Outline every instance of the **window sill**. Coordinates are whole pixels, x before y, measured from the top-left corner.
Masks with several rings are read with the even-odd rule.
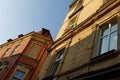
[[[104,61],[117,56],[120,51],[116,50],[113,50],[109,51],[103,54],[90,59],[90,64],[93,64]]]

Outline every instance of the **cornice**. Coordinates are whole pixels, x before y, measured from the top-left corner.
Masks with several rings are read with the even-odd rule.
[[[76,8],[74,12],[69,16],[69,20],[71,18],[80,11],[83,7],[83,5],[80,5],[80,6]]]
[[[79,0],[73,0],[71,4],[68,6],[70,7]]]
[[[50,51],[63,42],[64,42],[74,35],[74,33],[72,29],[68,32],[68,33],[64,35],[54,42],[52,46],[51,46],[49,50],[50,50]]]
[[[42,41],[46,43],[47,41],[47,45],[48,44],[52,45],[53,44],[53,40],[52,40],[49,38],[43,35],[38,35],[40,34],[36,33],[32,35],[31,38],[36,39],[42,39],[39,41]]]
[[[34,36],[39,37],[48,41],[51,41],[51,39],[46,37],[47,36],[41,35],[40,35],[37,33],[36,33],[31,36]]]
[[[46,40],[46,41],[50,41],[52,44],[52,40],[51,39],[46,37],[47,36],[41,35],[40,35],[37,33],[33,31],[34,32],[31,32],[27,34],[22,36],[23,37],[18,37],[18,38],[11,40],[13,41],[7,42],[5,43],[0,45],[0,47],[6,46],[7,45],[12,44],[20,40],[24,40],[22,39],[29,37],[34,38],[34,36],[39,37]]]
[[[82,29],[87,28],[85,27],[89,27],[89,25],[93,24],[93,23],[103,16],[107,13],[111,11],[113,9],[119,6],[120,6],[120,0],[112,0],[108,2],[103,5],[93,14],[85,20],[79,24],[75,26],[75,27],[71,29],[67,32],[65,33],[58,39],[54,42],[52,47],[50,49],[56,48],[55,47],[63,42],[71,37],[71,30],[72,32],[72,36],[73,36],[77,33]]]
[[[19,37],[17,38],[12,40],[12,41],[1,44],[0,47],[6,46],[7,45],[12,44],[20,40],[22,40],[27,37],[29,37],[36,32],[33,32],[35,31],[31,32],[27,34],[22,36],[23,37]]]
[[[56,75],[53,77],[58,77],[71,73],[79,70],[84,67],[91,66],[97,64],[99,64],[99,62],[103,62],[112,58],[114,58],[120,55],[120,50],[112,50],[100,56],[98,56],[94,58],[90,59],[90,61],[83,63],[83,64],[76,67],[72,68],[69,70]],[[82,75],[81,73],[80,75]]]

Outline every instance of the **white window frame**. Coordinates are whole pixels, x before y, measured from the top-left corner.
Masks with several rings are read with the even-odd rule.
[[[105,54],[103,53],[107,53],[105,52],[101,53],[101,39],[102,39],[106,36],[108,36],[108,47],[107,52],[110,51],[110,37],[112,33],[117,32],[117,41],[118,39],[118,29],[119,25],[117,21],[118,20],[114,20],[110,21],[108,24],[107,22],[108,26],[107,25],[108,29],[107,27],[108,31],[108,34],[103,36],[101,36],[102,34],[102,29],[101,27],[100,34],[98,47],[98,51],[97,54],[100,55]],[[110,30],[111,30],[112,25],[111,24],[113,23],[116,22],[115,24],[117,24],[117,30],[111,32]],[[118,44],[118,40],[117,43],[115,44]],[[115,47],[118,48],[118,46]],[[103,27],[105,27],[104,25]]]

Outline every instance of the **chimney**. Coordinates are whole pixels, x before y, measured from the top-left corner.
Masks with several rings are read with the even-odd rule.
[[[42,28],[42,35],[47,35],[45,36],[49,35],[49,30],[48,30],[44,28]]]
[[[9,42],[14,41],[12,39],[8,39],[7,42]]]
[[[23,35],[24,34],[20,34],[19,36],[18,34],[18,38],[22,37]]]

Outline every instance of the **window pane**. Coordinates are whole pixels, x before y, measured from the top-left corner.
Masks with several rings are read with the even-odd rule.
[[[111,34],[110,39],[110,50],[115,49],[117,49],[117,32],[115,32]]]
[[[116,31],[118,26],[116,23],[113,23],[111,26],[111,32]]]
[[[57,54],[56,60],[61,59],[63,57],[63,53],[59,53],[61,54]]]
[[[19,76],[20,73],[17,71],[15,72],[15,76]]]
[[[108,50],[108,36],[105,37],[100,40],[100,49],[99,53],[101,54],[107,52]]]
[[[52,66],[52,70],[51,68],[50,74],[53,75],[56,71],[59,64],[57,61],[56,64],[55,62]]]
[[[59,59],[63,57],[64,49],[61,50],[57,52],[57,56],[56,59]]]
[[[24,73],[21,73],[19,77],[22,78],[24,78]]]
[[[108,35],[109,28],[107,27],[109,26],[105,27],[102,29],[102,32],[101,37],[104,36]]]
[[[24,78],[25,74],[25,73],[18,70],[17,70],[14,75],[12,79],[13,80],[20,80]]]

